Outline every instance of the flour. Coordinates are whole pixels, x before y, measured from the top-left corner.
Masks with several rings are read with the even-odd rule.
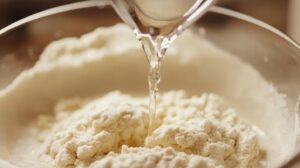
[[[123,167],[138,168],[145,167],[143,168],[164,167],[175,167],[200,168],[198,167],[205,168],[213,167],[216,168],[220,168],[223,166],[219,166],[214,162],[216,161],[207,157],[203,157],[196,155],[189,155],[185,153],[181,152],[177,152],[172,148],[169,147],[165,148],[161,148],[157,147],[153,148],[149,148],[131,147],[123,146],[120,153],[116,153],[112,152],[107,155],[102,159],[98,160],[91,165],[91,168],[107,167],[111,167],[116,168],[121,166]]]
[[[55,112],[55,116],[44,116],[39,119],[43,121],[47,120],[52,122],[42,122],[38,121],[38,126],[43,131],[49,130],[49,134],[43,132],[41,138],[42,142],[46,144],[45,154],[49,155],[54,159],[56,167],[74,167],[78,168],[91,166],[92,167],[134,167],[198,167],[200,164],[203,167],[236,167],[243,168],[252,167],[259,164],[260,159],[260,148],[256,134],[251,127],[237,118],[235,111],[227,106],[220,97],[212,94],[204,94],[200,96],[189,97],[182,91],[173,91],[161,95],[158,99],[158,104],[157,108],[158,116],[154,132],[147,138],[147,132],[149,119],[148,112],[148,100],[145,98],[138,98],[123,94],[119,92],[112,92],[102,97],[89,100],[85,100],[71,99],[60,102],[56,107]]]
[[[63,102],[57,106],[55,118],[49,120],[53,121],[52,131],[47,143],[46,154],[50,155],[54,158],[56,167],[67,167],[71,165],[76,167],[85,163],[90,163],[94,157],[104,155],[111,151],[118,151],[121,145],[142,146],[147,132],[148,117],[147,110],[148,110],[146,101],[131,100],[130,96],[123,95],[117,92],[113,92],[102,98],[90,101],[81,107],[78,105],[78,101],[70,100]],[[44,128],[44,122],[39,122],[38,126]],[[44,115],[43,120],[46,119]],[[75,105],[78,108],[74,108]]]

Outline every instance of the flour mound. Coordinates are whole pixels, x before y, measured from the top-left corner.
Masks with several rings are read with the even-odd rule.
[[[200,167],[242,167],[252,167],[258,164],[260,160],[260,148],[256,134],[251,126],[239,120],[234,110],[226,106],[225,102],[218,96],[213,94],[204,94],[200,96],[189,96],[183,91],[171,91],[163,94],[158,97],[156,128],[148,138],[147,136],[148,124],[149,120],[148,113],[148,99],[144,97],[135,97],[116,91],[108,94],[102,97],[90,99],[70,99],[62,101],[55,106],[55,116],[41,116],[37,122],[41,132],[40,140],[45,144],[45,155],[49,155],[53,158],[56,167],[74,167],[78,168],[89,167],[137,167]]]

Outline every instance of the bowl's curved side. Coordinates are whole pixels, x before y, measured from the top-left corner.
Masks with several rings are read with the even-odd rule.
[[[74,10],[79,9],[94,7],[103,7],[111,4],[112,3],[108,0],[103,0],[99,1],[95,0],[89,0],[91,1],[86,1],[74,3],[69,4],[57,7],[51,8],[47,10],[31,15],[13,23],[1,29],[0,30],[0,36],[22,25],[35,20],[37,19],[44,18],[44,17],[52,15]]]
[[[228,16],[248,22],[260,27],[269,31],[280,37],[288,42],[295,47],[300,50],[300,45],[285,34],[279,30],[272,26],[262,21],[247,15],[228,9],[221,7],[219,7],[215,6],[210,9],[210,11],[216,13]]]
[[[249,23],[271,34],[274,38],[275,39],[279,39],[283,43],[279,43],[289,47],[288,49],[292,50],[292,54],[287,55],[290,56],[298,63],[298,67],[300,64],[300,45],[285,34],[279,30],[268,24],[264,22],[252,17],[232,10],[220,7],[215,6],[210,9],[211,12],[224,15],[227,16]],[[291,157],[297,152],[300,150],[299,144],[300,132],[300,124],[299,120],[300,106],[300,90],[299,90],[294,94],[298,95],[298,98],[295,98],[295,106],[291,107],[290,109],[294,116],[294,128],[293,133],[294,133],[296,137],[294,142],[295,150],[296,151],[291,151],[290,156]],[[288,77],[285,78],[289,79]]]

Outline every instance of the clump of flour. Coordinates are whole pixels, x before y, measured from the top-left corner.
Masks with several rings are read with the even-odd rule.
[[[88,167],[133,167],[235,167],[244,168],[258,166],[260,159],[261,149],[255,132],[251,126],[239,120],[234,110],[228,107],[219,96],[212,94],[204,94],[200,96],[194,96],[190,97],[183,91],[172,91],[165,93],[158,97],[157,115],[156,128],[148,138],[147,133],[149,119],[148,114],[148,99],[144,97],[135,97],[115,91],[98,98],[84,100],[78,99],[71,99],[62,101],[56,105],[54,116],[41,116],[36,124],[40,129],[41,133],[39,138],[45,145],[45,155],[49,155],[53,158],[56,167],[75,167],[77,168]]]

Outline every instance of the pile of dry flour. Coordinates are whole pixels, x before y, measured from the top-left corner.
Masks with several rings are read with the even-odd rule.
[[[256,134],[249,125],[239,120],[234,110],[226,106],[221,98],[213,94],[206,94],[190,97],[186,95],[184,91],[172,91],[161,95],[158,99],[158,118],[156,124],[156,128],[150,136],[146,138],[149,119],[148,114],[148,102],[147,98],[140,98],[134,97],[118,92],[112,92],[102,97],[89,100],[73,99],[62,101],[56,105],[54,116],[40,116],[37,124],[41,131],[40,140],[46,145],[45,154],[51,156],[55,162],[55,166],[60,168],[71,167],[82,168],[91,166],[95,168],[100,167],[145,167],[149,168],[156,167],[188,167],[192,168],[235,167],[241,168],[254,167],[258,166],[261,152]]]

